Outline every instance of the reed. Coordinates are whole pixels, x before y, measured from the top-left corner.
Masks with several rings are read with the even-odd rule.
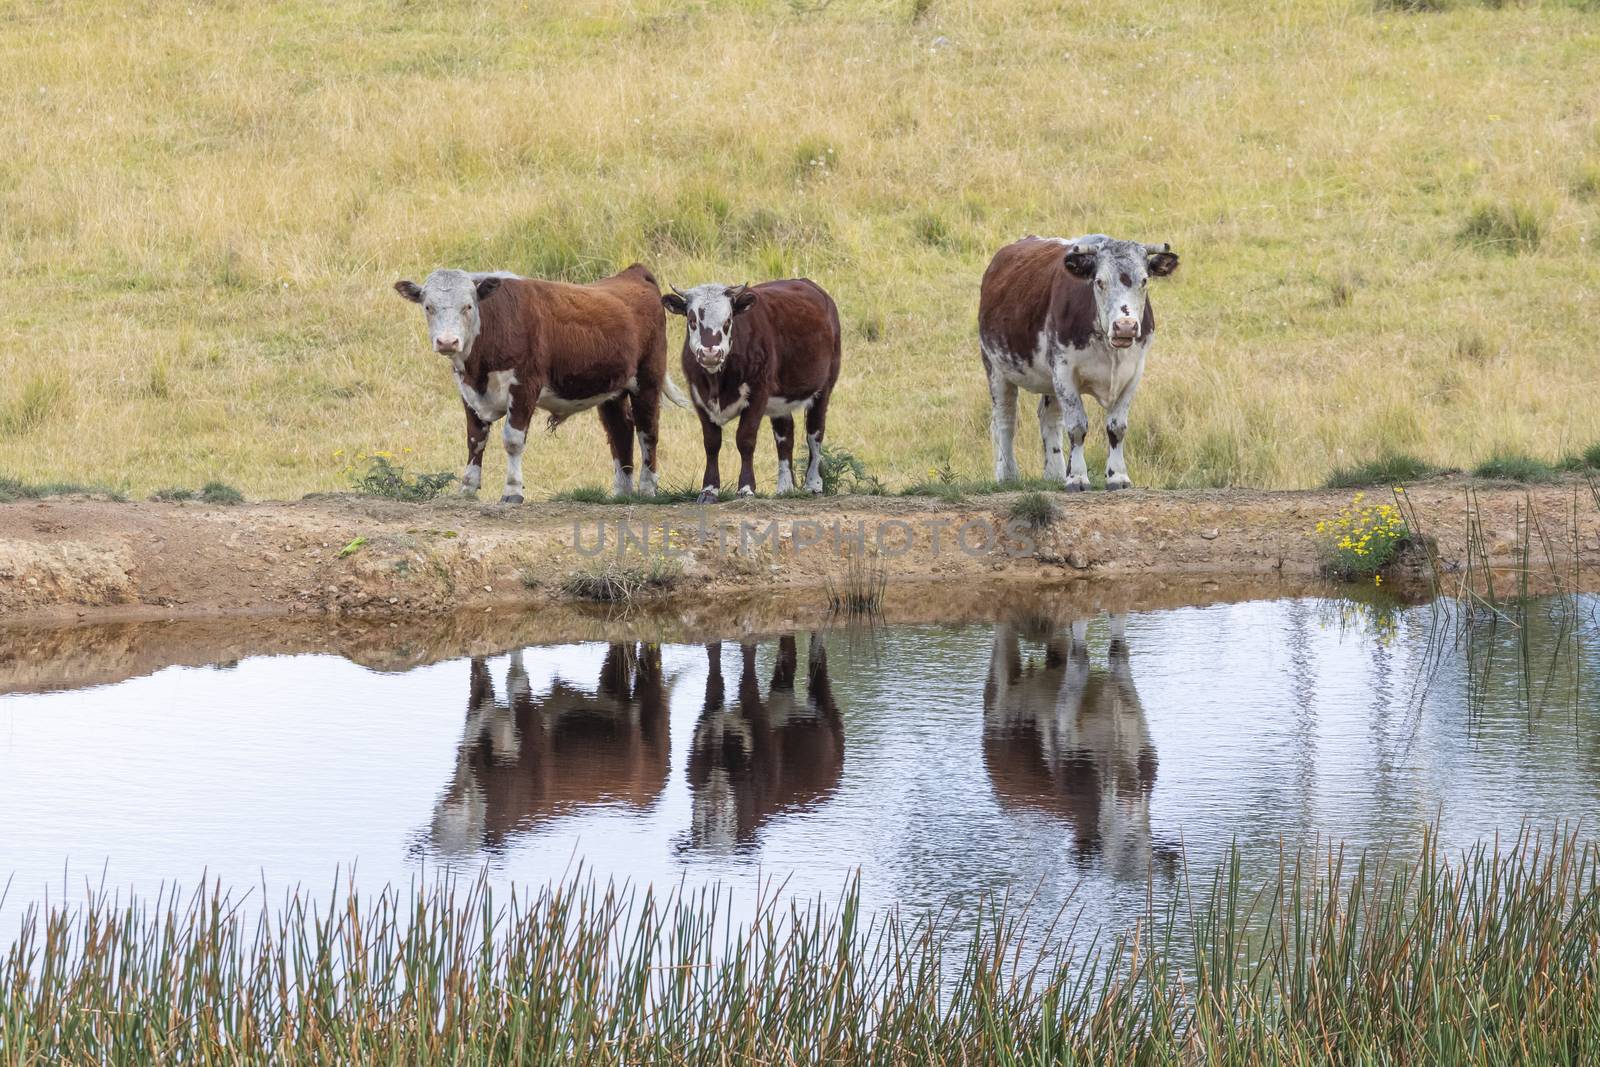
[[[830,613],[847,617],[875,617],[881,613],[888,580],[888,566],[879,554],[865,552],[850,552],[844,575],[838,580],[831,573],[826,584]]]
[[[1336,849],[1283,854],[1263,882],[1250,886],[1237,850],[1210,874],[1181,875],[1129,930],[1090,932],[1010,898],[981,898],[931,914],[866,913],[853,883],[834,901],[799,902],[770,893],[739,923],[727,891],[630,889],[577,878],[530,894],[451,880],[366,896],[352,888],[321,905],[297,892],[272,909],[211,884],[191,894],[122,900],[99,892],[77,906],[32,907],[0,966],[0,1060],[6,1063],[720,1064],[735,1063],[961,1064],[1414,1062],[1568,1064],[1600,1056],[1600,866],[1596,846],[1566,831],[1483,844],[1452,859],[1429,832],[1405,861]]]

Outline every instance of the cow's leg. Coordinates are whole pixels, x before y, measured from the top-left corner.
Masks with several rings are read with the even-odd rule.
[[[626,496],[633,492],[633,421],[630,417],[626,404],[626,397],[619,397],[600,404],[598,411],[613,455],[613,495]]]
[[[1017,415],[1017,386],[1004,378],[996,367],[988,365],[988,381],[991,400],[991,438],[994,466],[994,477],[997,482],[1015,481],[1019,477],[1014,448],[1014,438]]]
[[[1041,437],[1043,460],[1043,477],[1048,480],[1065,481],[1067,473],[1065,456],[1063,452],[1063,421],[1061,408],[1054,395],[1048,393],[1041,396],[1038,406],[1038,419]]]
[[[822,463],[827,411],[830,398],[830,392],[823,392],[808,406],[806,417],[808,456],[808,466],[804,486],[807,492],[817,495],[824,493],[824,484],[822,476]]]
[[[794,490],[793,470],[792,465],[794,445],[794,421],[792,416],[772,416],[771,424],[778,460],[776,485],[775,492],[780,494]]]
[[[654,496],[658,490],[657,458],[658,424],[661,394],[659,385],[640,382],[638,393],[633,398],[631,404],[639,448],[638,492],[642,496]]]
[[[1142,375],[1143,366],[1142,361],[1133,376],[1106,414],[1105,425],[1109,448],[1106,477],[1106,490],[1128,489],[1132,485],[1128,475],[1123,446],[1128,426],[1128,413]]]
[[[735,440],[740,457],[740,472],[738,482],[738,495],[747,497],[755,495],[754,454],[766,405],[766,397],[751,396],[750,402],[740,414]]]
[[[718,502],[720,483],[719,454],[722,441],[722,428],[697,407],[696,411],[701,421],[706,462],[699,503],[706,504]]]
[[[482,474],[482,460],[491,424],[480,418],[471,406],[463,402],[466,418],[466,434],[468,458],[461,480],[460,492],[464,496],[475,497],[480,489]]]
[[[779,638],[778,652],[769,686],[770,692],[793,691],[797,670],[797,642],[793,633]]]
[[[1110,637],[1108,653],[1114,665],[1119,659],[1125,662],[1128,656],[1128,647],[1126,641],[1126,614],[1112,614],[1110,618]]]
[[[1088,425],[1087,413],[1081,396],[1069,372],[1064,373],[1065,368],[1058,366],[1054,377],[1055,393],[1070,445],[1070,456],[1065,479],[1065,489],[1069,492],[1086,491],[1090,486],[1084,454],[1084,446]]]
[[[503,430],[503,439],[507,457],[507,464],[505,488],[501,499],[502,503],[519,504],[523,502],[522,458],[528,436],[527,432],[533,411],[533,406],[513,404],[507,414]]]

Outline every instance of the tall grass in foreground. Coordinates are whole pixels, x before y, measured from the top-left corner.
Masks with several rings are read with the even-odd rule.
[[[1200,885],[1185,877],[1130,930],[1091,937],[1009,900],[979,899],[969,907],[921,917],[864,913],[853,886],[835,903],[791,904],[769,896],[750,923],[734,923],[727,894],[624,891],[580,881],[526,896],[455,884],[348,900],[323,909],[296,895],[275,912],[255,915],[217,889],[125,903],[101,896],[76,909],[31,910],[0,969],[0,1057],[6,1062],[186,1063],[857,1064],[1592,1062],[1600,1055],[1600,889],[1596,847],[1568,835],[1481,846],[1451,860],[1430,834],[1404,865],[1337,852],[1284,855],[1263,889],[1247,889],[1237,853]]]

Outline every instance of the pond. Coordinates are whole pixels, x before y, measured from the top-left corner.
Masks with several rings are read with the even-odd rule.
[[[1144,908],[1148,879],[1172,880],[1184,859],[1209,869],[1237,842],[1248,865],[1275,865],[1280,846],[1411,847],[1431,823],[1449,848],[1600,815],[1600,712],[1586,678],[1598,665],[1592,598],[1537,606],[1524,621],[1441,651],[1438,608],[1323,593],[1104,613],[1080,595],[1031,597],[972,620],[827,627],[672,641],[628,636],[535,644],[381,671],[326,652],[249,656],[197,667],[142,663],[136,677],[73,688],[71,671],[98,682],[104,673],[71,657],[49,690],[0,695],[0,877],[9,877],[0,928],[11,932],[29,903],[81,899],[87,885],[151,892],[208,878],[225,886],[328,893],[340,876],[370,887],[426,880],[444,868],[537,886],[580,873],[642,885],[721,884],[752,897],[760,886],[833,899],[857,872],[864,904],[923,908],[1006,888],[1085,908],[1085,922],[1123,922]]]

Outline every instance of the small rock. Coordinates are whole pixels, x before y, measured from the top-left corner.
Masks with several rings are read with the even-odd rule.
[[[1215,528],[1200,531],[1200,536],[1204,539],[1209,541],[1217,539],[1219,535],[1219,530]]]
[[[1066,562],[1073,568],[1079,570],[1087,570],[1091,564],[1088,558],[1080,552],[1076,551],[1070,551],[1066,557]]]

